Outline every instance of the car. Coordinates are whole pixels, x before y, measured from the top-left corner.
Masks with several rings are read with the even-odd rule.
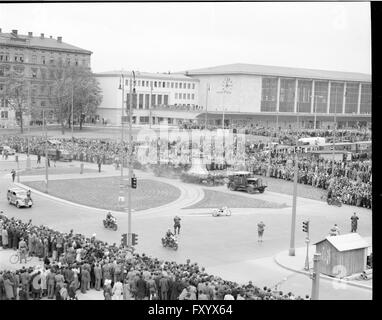
[[[27,195],[27,191],[24,189],[16,187],[13,187],[8,189],[7,194],[7,199],[9,204],[13,204],[14,205],[18,208],[23,207],[32,207],[33,203],[32,199]]]
[[[16,152],[15,149],[12,148],[8,146],[2,146],[1,149],[1,153],[4,149],[4,151],[7,151],[8,155],[15,155]]]
[[[228,175],[228,181],[227,186],[230,190],[234,191],[239,190],[244,190],[251,194],[256,193],[254,192],[259,191],[259,193],[263,193],[265,189],[267,186],[264,184],[262,179],[254,177],[252,173],[247,171],[238,171],[232,173]]]

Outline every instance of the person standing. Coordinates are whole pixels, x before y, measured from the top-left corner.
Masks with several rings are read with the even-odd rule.
[[[338,224],[334,224],[334,225],[330,230],[330,231],[329,235],[332,236],[336,236],[340,234],[340,231],[338,226],[336,225]]]
[[[174,219],[174,235],[176,235],[176,231],[178,231],[178,236],[180,231],[181,226],[180,224],[181,218],[179,216],[175,216]]]
[[[12,180],[14,183],[16,175],[16,172],[13,168],[11,171]]]
[[[102,278],[102,270],[98,262],[94,268],[95,280],[95,289],[98,291],[100,291]]]
[[[356,214],[355,211],[352,217],[351,215],[351,232],[357,232],[358,222],[359,218]]]
[[[265,223],[264,225],[263,221],[261,221],[257,224],[258,230],[258,242],[263,242],[263,240],[262,240],[265,227]]]

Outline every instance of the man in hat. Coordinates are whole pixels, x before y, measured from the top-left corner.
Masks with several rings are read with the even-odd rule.
[[[355,211],[352,217],[351,215],[351,232],[357,232],[358,222],[359,218],[356,214]]]
[[[260,221],[260,224],[259,222],[257,226],[258,228],[258,242],[263,242],[263,240],[262,240],[265,227],[265,223],[264,225],[263,221]]]
[[[20,262],[21,264],[24,259],[25,263],[27,263],[26,257],[27,251],[27,246],[26,241],[25,243],[23,236],[20,240],[19,245],[19,255]]]

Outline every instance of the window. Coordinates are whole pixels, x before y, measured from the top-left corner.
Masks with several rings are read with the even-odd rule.
[[[178,83],[175,83],[175,87],[177,90],[178,86]]]
[[[370,114],[371,112],[371,85],[369,84],[362,84],[361,89],[361,93],[360,112],[362,114]]]
[[[353,113],[357,113],[358,101],[359,88],[359,84],[357,83],[348,83],[346,84],[345,103],[345,113],[351,114]]]
[[[143,109],[143,97],[144,95],[143,94],[139,94],[139,109]]]
[[[33,68],[31,69],[32,73],[32,78],[36,78],[37,76],[37,68]]]
[[[187,85],[188,90],[189,89],[191,88],[191,84],[189,82]]]
[[[329,113],[342,113],[343,100],[344,92],[344,83],[339,83],[331,82],[330,100],[330,104]]]
[[[24,62],[24,56],[22,55],[19,56],[19,61],[22,62]]]
[[[178,93],[175,93],[175,99],[178,99]]]
[[[164,105],[168,105],[168,95],[164,95],[163,98],[164,96],[164,102],[163,103]]]
[[[175,83],[171,82],[171,88],[174,88],[174,84]]]
[[[280,104],[279,111],[282,112],[293,112],[294,110],[294,104],[295,92],[296,80],[294,79],[281,79],[280,82]]]
[[[195,84],[192,84],[192,89],[195,89]]]
[[[132,108],[135,109],[137,108],[137,94],[133,94],[132,104]]]
[[[187,98],[189,101],[190,97],[190,94],[188,92],[187,94]]]
[[[153,81],[150,81],[150,86],[152,89],[153,85]]]
[[[8,119],[8,111],[1,111],[1,118],[4,119]]]
[[[154,93],[151,97],[152,101],[152,106],[155,106],[156,104],[156,96]]]
[[[183,93],[183,99],[186,99],[186,93]]]
[[[158,95],[158,105],[161,105],[162,103],[162,95]]]
[[[45,56],[41,56],[41,63],[44,64],[45,64]]]
[[[141,86],[141,82],[142,81],[138,80],[138,86]]]
[[[145,109],[149,109],[150,105],[149,104],[150,101],[149,100],[150,95],[149,94],[145,94]]]
[[[52,56],[50,59],[50,64],[54,64],[54,58]]]
[[[277,85],[278,79],[276,78],[262,78],[262,92],[261,107],[261,111],[267,112],[276,111],[277,105]]]
[[[312,81],[308,80],[299,80],[298,83],[298,93],[297,108],[297,112],[304,113],[310,113],[311,107],[311,103],[312,85]]]
[[[179,83],[179,87],[181,90],[182,86],[182,83]]]
[[[75,60],[75,65],[78,66],[78,60]]]
[[[162,85],[163,88],[165,88],[165,84],[167,83],[163,82]]]
[[[154,87],[157,87],[157,82],[155,80],[154,85]]]
[[[128,86],[129,80],[127,79],[125,79],[125,86]]]
[[[328,82],[326,81],[316,81],[315,83],[314,98],[314,103],[313,112],[316,113],[326,113],[327,111],[327,107],[328,87]]]
[[[195,99],[195,95],[193,93],[191,96],[192,100],[194,100]]]
[[[169,88],[169,82],[166,82],[166,87]]]

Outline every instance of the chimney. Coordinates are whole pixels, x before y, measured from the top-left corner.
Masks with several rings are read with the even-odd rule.
[[[33,33],[32,32],[28,32],[28,37],[32,38],[33,37]]]
[[[62,43],[62,36],[60,36],[57,38],[57,42]]]
[[[18,30],[12,30],[12,32],[15,36],[16,34],[17,36]]]
[[[40,38],[43,39],[44,39],[44,33],[41,33],[41,34]]]

